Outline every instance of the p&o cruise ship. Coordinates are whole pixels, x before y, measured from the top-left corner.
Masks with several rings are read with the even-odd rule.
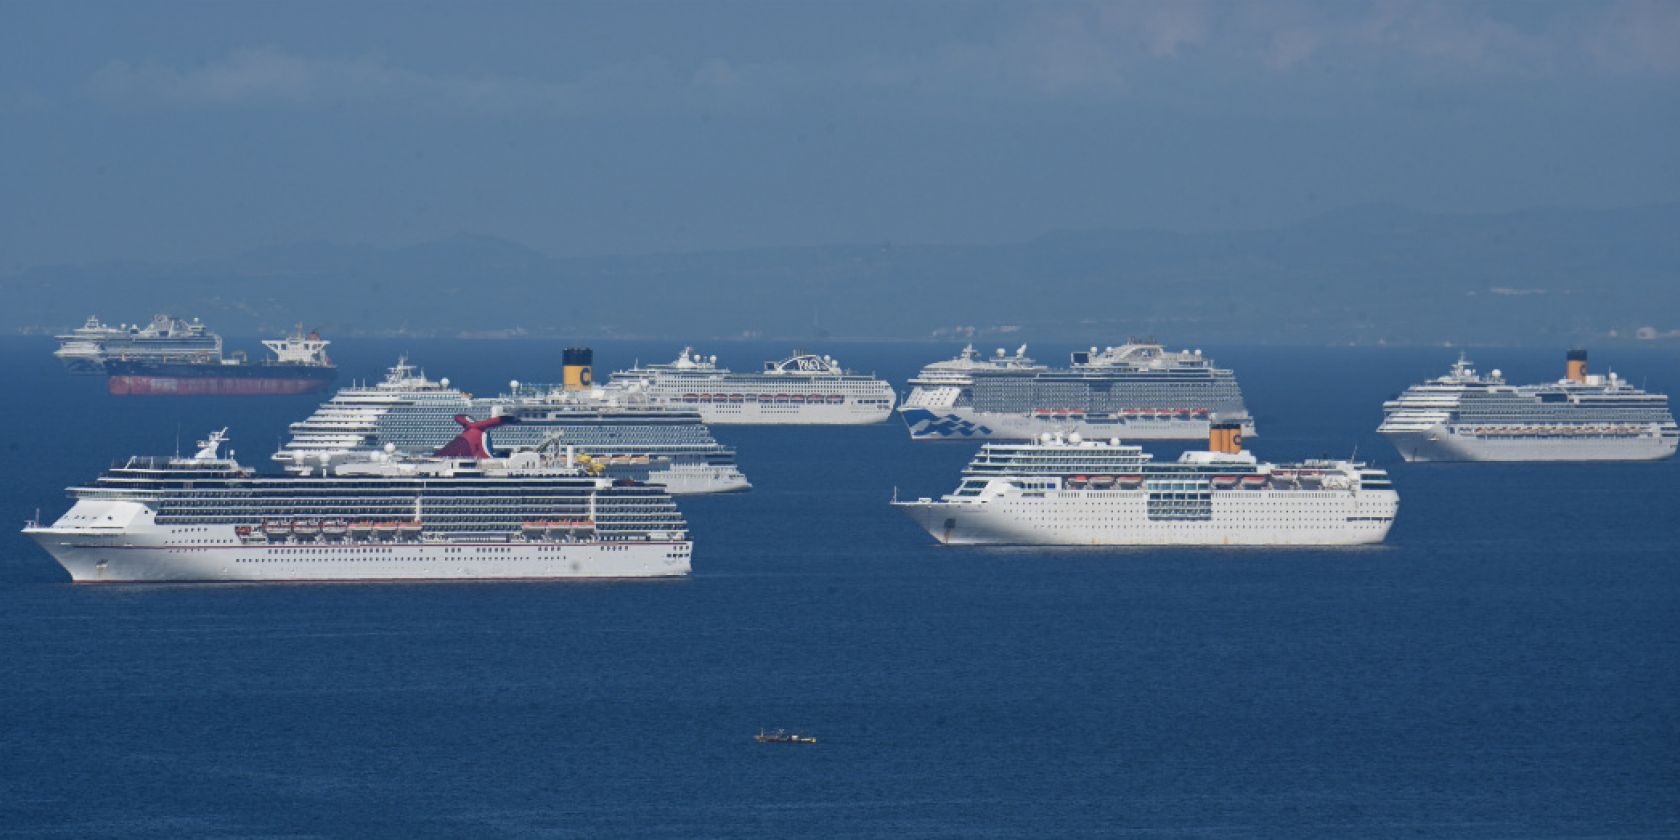
[[[659,402],[696,410],[707,424],[786,424],[795,425],[872,424],[890,417],[896,397],[891,386],[880,379],[848,371],[830,356],[801,353],[779,361],[765,362],[762,373],[733,372],[718,366],[716,356],[704,357],[687,346],[672,363],[640,365],[612,374],[610,387],[625,391],[642,393]]]
[[[587,475],[559,450],[520,453],[505,459],[490,458],[482,445],[482,431],[494,422],[463,425],[462,435],[434,456],[414,459],[381,451],[306,473],[259,475],[220,452],[226,429],[210,434],[193,457],[135,456],[118,463],[89,485],[69,488],[76,503],[51,525],[30,522],[24,529],[78,581],[264,581],[511,578],[637,578],[688,574],[692,547],[685,522],[668,494],[654,486]]]
[[[1026,357],[1024,345],[1011,356],[1001,349],[991,358],[980,356],[970,344],[954,359],[932,363],[908,382],[913,388],[899,409],[913,440],[989,438],[1031,440],[1043,433],[1078,433],[1086,437],[1140,439],[1199,439],[1206,436],[1212,421],[1233,421],[1252,436],[1254,427],[1233,372],[1215,367],[1199,350],[1171,352],[1154,342],[1132,342],[1119,346],[1073,352],[1068,369],[1053,369]]]
[[[1378,429],[1407,461],[1630,461],[1663,459],[1675,455],[1680,434],[1665,396],[1634,387],[1612,372],[1607,375],[1589,374],[1585,350],[1573,350],[1568,353],[1565,378],[1551,383],[1523,386],[1508,385],[1498,369],[1481,376],[1462,354],[1446,375],[1414,386],[1384,405],[1384,418]]]
[[[199,362],[220,361],[223,341],[195,318],[190,322],[159,313],[147,326],[132,325],[108,326],[95,317],[89,317],[84,325],[67,334],[55,337],[60,346],[53,353],[72,374],[105,375],[107,359],[115,357],[137,360],[165,359],[178,362]]]
[[[1398,511],[1398,497],[1386,472],[1353,461],[1323,460],[1291,464],[1267,464],[1241,448],[1240,424],[1223,421],[1212,425],[1209,451],[1184,452],[1176,462],[1158,463],[1138,446],[1046,433],[1036,443],[986,443],[964,472],[957,490],[938,499],[893,502],[941,543],[1027,545],[1334,546],[1382,543]]]

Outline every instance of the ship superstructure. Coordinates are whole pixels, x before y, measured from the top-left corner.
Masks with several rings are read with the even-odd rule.
[[[68,489],[75,505],[50,525],[31,523],[24,529],[78,581],[246,581],[650,577],[688,574],[692,547],[685,522],[669,495],[656,486],[592,476],[578,467],[571,452],[552,447],[500,459],[490,457],[481,444],[486,422],[462,424],[462,434],[436,456],[413,458],[379,452],[306,472],[260,475],[220,452],[226,430],[211,434],[192,457],[133,456],[115,465],[92,483]]]
[[[1463,354],[1445,375],[1411,387],[1398,397],[1384,403],[1384,419],[1378,429],[1408,461],[1624,461],[1664,459],[1675,454],[1680,435],[1666,396],[1633,386],[1613,372],[1603,375],[1588,373],[1586,350],[1573,350],[1568,353],[1565,377],[1555,382],[1523,386],[1509,385],[1498,369],[1482,376]]]
[[[167,314],[159,314],[146,326],[123,324],[115,327],[104,324],[96,317],[90,316],[84,325],[67,334],[56,336],[59,345],[54,354],[72,374],[105,375],[107,359],[115,357],[137,360],[158,359],[179,362],[204,362],[221,360],[222,340],[196,319],[186,321]]]
[[[672,363],[641,365],[613,373],[609,387],[621,392],[643,394],[658,402],[694,410],[709,424],[868,424],[882,421],[890,415],[896,398],[891,385],[878,378],[849,371],[831,356],[797,352],[789,358],[764,363],[764,370],[755,373],[735,372],[718,366],[716,356],[705,357],[686,347]]]
[[[715,440],[696,412],[594,387],[588,372],[592,358],[586,349],[567,349],[561,385],[510,383],[508,394],[481,399],[449,386],[448,380],[431,381],[403,360],[377,385],[343,389],[306,420],[292,424],[292,438],[275,457],[289,468],[308,467],[389,447],[406,454],[428,453],[447,443],[457,431],[455,415],[505,418],[494,434],[493,451],[507,452],[537,448],[557,434],[562,445],[570,445],[586,463],[611,478],[629,478],[659,484],[675,495],[742,491],[752,486],[739,469],[734,451]]]
[[[448,379],[433,380],[405,357],[399,357],[380,382],[355,384],[340,389],[308,417],[289,425],[290,438],[273,457],[283,467],[289,470],[312,469],[335,458],[375,451],[381,448],[378,420],[395,408],[420,405],[434,408],[446,417],[471,412],[471,395],[453,387]],[[428,452],[446,442],[452,434],[423,450]]]
[[[1011,356],[1000,348],[992,359],[979,356],[970,344],[954,359],[932,363],[909,381],[911,391],[899,409],[913,439],[1034,439],[1043,432],[1063,433],[1076,432],[1086,437],[1138,439],[1198,439],[1206,436],[1212,421],[1237,421],[1250,436],[1255,429],[1233,372],[1217,367],[1198,350],[1168,351],[1159,343],[1136,341],[1120,345],[1073,352],[1068,368],[1051,368],[1028,359],[1024,345]]]
[[[1383,542],[1398,511],[1398,497],[1386,472],[1349,460],[1315,460],[1292,464],[1269,464],[1243,449],[1239,423],[1213,423],[1208,451],[1184,452],[1176,462],[1157,462],[1139,446],[1049,433],[1030,443],[986,443],[965,470],[957,490],[938,499],[893,502],[941,543],[1034,545],[1337,546]]]

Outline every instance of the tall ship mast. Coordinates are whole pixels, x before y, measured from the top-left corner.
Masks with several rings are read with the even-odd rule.
[[[1680,434],[1666,396],[1634,387],[1612,371],[1605,375],[1589,374],[1587,351],[1577,349],[1568,352],[1564,377],[1554,382],[1524,386],[1508,385],[1499,369],[1482,376],[1463,354],[1445,375],[1413,386],[1383,406],[1384,418],[1378,429],[1407,461],[1637,461],[1665,459],[1675,454]]]
[[[104,324],[95,316],[90,316],[84,325],[67,334],[56,336],[59,346],[53,353],[72,374],[105,375],[107,360],[113,356],[131,359],[163,359],[205,362],[221,359],[222,340],[195,318],[189,322],[160,313],[146,326],[124,324],[114,327]]]
[[[314,332],[305,333],[300,324],[293,334],[284,338],[262,341],[274,358],[255,362],[248,361],[242,353],[178,356],[149,353],[107,352],[104,364],[110,393],[117,395],[278,395],[310,393],[326,389],[336,378],[338,370],[325,351],[329,343]]]
[[[718,366],[716,356],[703,356],[687,346],[672,363],[640,365],[613,373],[609,386],[617,391],[642,394],[657,402],[698,411],[707,424],[771,424],[808,425],[873,424],[889,417],[896,399],[892,386],[877,377],[850,372],[831,356],[799,352],[782,360],[765,362],[762,372],[735,372]]]
[[[431,381],[402,359],[379,384],[342,389],[310,417],[291,425],[291,438],[274,458],[289,469],[310,468],[334,459],[394,446],[399,453],[426,453],[447,443],[456,433],[455,415],[504,419],[486,445],[500,453],[538,448],[556,434],[561,444],[573,446],[581,462],[607,476],[656,483],[675,495],[741,491],[752,487],[739,468],[734,450],[717,442],[696,412],[593,386],[590,372],[592,353],[586,348],[569,348],[564,357],[561,384],[510,384],[508,393],[492,398],[478,398],[449,386],[449,380]]]
[[[307,472],[260,475],[222,452],[226,429],[208,435],[194,456],[133,456],[117,463],[92,483],[68,489],[75,504],[49,526],[32,521],[23,529],[79,582],[615,578],[679,576],[689,573],[692,547],[685,522],[668,493],[654,486],[594,476],[577,466],[573,453],[554,447],[493,459],[482,446],[482,434],[496,421],[464,422],[456,439],[433,456],[414,458],[381,451]]]
[[[1252,437],[1254,425],[1233,372],[1217,367],[1198,350],[1169,351],[1152,341],[1134,341],[1121,345],[1073,352],[1067,368],[1050,368],[1027,357],[1025,344],[1010,356],[1001,347],[993,358],[982,357],[970,344],[954,359],[931,363],[909,382],[912,390],[898,409],[913,439],[1033,439],[1045,432],[1075,432],[1091,438],[1158,439],[1199,439],[1206,436],[1213,421],[1235,421]]]
[[[1047,433],[1032,443],[986,443],[964,471],[958,489],[938,499],[893,502],[941,543],[964,545],[1348,546],[1383,542],[1398,510],[1398,497],[1386,472],[1350,460],[1313,460],[1292,464],[1266,464],[1242,448],[1240,423],[1213,423],[1208,451],[1184,452],[1176,462],[1157,462],[1139,446]]]

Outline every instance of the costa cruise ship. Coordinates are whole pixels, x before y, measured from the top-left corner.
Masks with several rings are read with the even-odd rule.
[[[913,439],[1034,439],[1043,433],[1077,433],[1088,438],[1161,439],[1201,439],[1214,421],[1235,421],[1252,437],[1255,428],[1232,370],[1218,368],[1198,350],[1169,351],[1154,342],[1132,342],[1122,345],[1073,352],[1067,369],[1050,368],[1027,357],[1025,345],[1009,356],[1000,348],[992,358],[981,357],[970,344],[954,359],[932,363],[909,381],[912,390],[898,409]]]
[[[487,422],[463,424],[462,434],[435,457],[412,458],[381,452],[303,473],[259,475],[220,452],[227,430],[211,433],[193,457],[130,456],[89,484],[68,489],[75,504],[49,526],[32,521],[23,529],[79,582],[226,581],[347,581],[440,579],[625,578],[687,575],[693,546],[685,522],[669,495],[656,486],[592,476],[555,448],[491,459],[481,443]]]
[[[1138,446],[1046,433],[1034,443],[986,443],[964,471],[958,489],[942,498],[892,502],[941,543],[957,545],[1009,545],[1348,546],[1383,542],[1398,510],[1398,497],[1386,472],[1346,460],[1316,460],[1293,464],[1268,464],[1242,448],[1241,425],[1230,421],[1212,424],[1209,451],[1184,452],[1176,462],[1158,463]]]
[[[707,424],[769,424],[814,425],[869,424],[884,421],[891,413],[896,399],[892,386],[878,378],[847,371],[831,356],[800,353],[779,361],[766,362],[761,373],[734,372],[718,366],[716,356],[704,357],[687,346],[672,363],[641,365],[613,373],[609,386],[625,392],[642,393],[661,403],[697,410]]]
[[[1463,354],[1445,375],[1411,387],[1397,398],[1384,403],[1384,418],[1378,429],[1407,461],[1639,461],[1665,459],[1675,454],[1680,435],[1666,396],[1634,387],[1613,372],[1606,375],[1589,374],[1586,350],[1571,350],[1566,357],[1566,376],[1556,382],[1525,386],[1508,385],[1498,369],[1481,376]]]

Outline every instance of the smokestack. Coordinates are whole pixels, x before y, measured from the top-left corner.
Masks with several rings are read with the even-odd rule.
[[[1209,429],[1209,451],[1230,454],[1237,454],[1241,452],[1243,443],[1240,423],[1229,421],[1210,422]]]
[[[1588,368],[1587,363],[1588,355],[1585,349],[1573,349],[1567,352],[1567,379],[1579,383],[1586,383]]]
[[[589,348],[566,348],[563,352],[563,386],[566,391],[574,391],[587,390],[593,386],[592,369],[593,351]]]

